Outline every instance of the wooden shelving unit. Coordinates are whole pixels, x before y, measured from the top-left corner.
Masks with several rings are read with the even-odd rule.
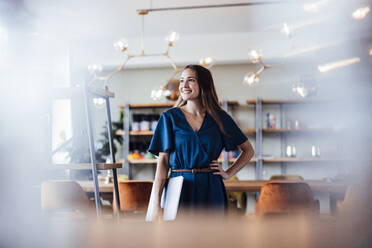
[[[289,104],[327,103],[332,100],[320,99],[276,99],[255,99],[253,100],[246,100],[247,104],[252,104],[255,106],[256,114],[256,119],[260,118],[260,121],[256,123],[256,128],[251,128],[243,130],[247,134],[256,135],[256,144],[257,146],[257,137],[260,137],[260,141],[262,146],[262,134],[280,134],[281,140],[284,134],[311,133],[329,133],[334,131],[330,128],[300,128],[294,129],[278,128],[274,129],[266,128],[262,128],[261,119],[262,121],[262,104],[279,104],[282,112],[282,105]],[[326,158],[311,158],[289,158],[285,157],[265,158],[262,155],[262,151],[256,147],[255,151],[260,151],[259,156],[261,153],[260,159],[255,158],[250,161],[256,163],[256,167],[261,171],[256,172],[256,179],[262,178],[262,169],[263,163],[281,163],[282,169],[282,173],[285,173],[285,163],[324,162],[333,162],[342,161],[342,159]],[[127,116],[130,116],[130,110],[137,109],[170,108],[174,106],[174,103],[147,103],[143,104],[139,104],[117,105],[121,108],[125,108]],[[140,131],[136,132],[130,131],[128,136],[126,135],[125,131],[118,131],[115,135],[120,135],[128,137],[135,136],[149,136],[153,135],[153,131]],[[157,161],[156,159],[142,159],[138,160],[127,160],[128,165],[143,164],[156,165]],[[227,101],[223,103],[229,106],[234,106],[238,105],[238,101]],[[233,163],[237,159],[229,159],[226,163]],[[260,115],[257,115],[257,110],[260,110]],[[259,122],[261,126],[257,126]],[[129,124],[127,128],[129,129]]]
[[[152,109],[155,113],[154,109],[165,109],[172,108],[175,104],[172,102],[165,103],[147,103],[141,104],[143,103],[137,104],[119,104],[118,107],[124,109],[124,121],[123,130],[115,133],[115,135],[119,135],[123,136],[124,140],[123,147],[123,156],[124,158],[128,157],[129,153],[129,141],[131,137],[136,136],[151,136],[155,133],[152,131],[139,131],[137,132],[129,131],[131,111],[138,109]],[[156,159],[140,159],[138,160],[125,160],[127,161],[122,160],[125,173],[128,174],[129,178],[132,178],[131,171],[131,165],[142,164],[152,165],[156,165],[157,161]],[[239,104],[238,101],[224,101],[220,103],[222,107],[227,109],[227,106],[236,106]]]
[[[273,105],[271,104],[279,105],[280,111],[280,118],[277,119],[280,120],[279,126],[283,127],[285,118],[284,116],[285,110],[284,105],[289,104],[326,104],[336,102],[336,100],[328,99],[263,99],[259,98],[248,100],[245,102],[250,105],[254,105],[255,113],[256,125],[255,129],[251,128],[244,130],[246,134],[256,135],[256,145],[255,150],[257,158],[256,163],[256,179],[263,179],[263,163],[281,163],[281,173],[285,174],[287,169],[286,164],[289,163],[306,163],[310,162],[314,163],[319,162],[342,162],[342,159],[334,158],[313,157],[307,158],[297,158],[289,157],[291,158],[284,157],[285,155],[286,134],[324,134],[333,133],[336,131],[331,128],[307,128],[305,127],[288,129],[286,128],[263,128],[263,105]],[[264,134],[280,134],[281,152],[280,157],[269,158],[265,158],[263,154],[263,144]]]

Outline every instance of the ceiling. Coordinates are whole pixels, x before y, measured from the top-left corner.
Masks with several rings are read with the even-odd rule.
[[[303,8],[304,4],[317,1],[300,1],[296,0],[282,1],[277,0],[277,4],[223,8],[213,8],[155,12],[151,12],[146,17],[146,34],[152,36],[161,36],[169,30],[174,29],[183,34],[227,33],[258,32],[273,32],[280,28],[283,22],[287,22],[291,25],[301,25],[301,23],[318,23],[323,20],[322,24],[343,21],[351,26],[350,11],[366,3],[366,1],[326,0],[319,8],[318,13],[306,12]],[[140,18],[135,11],[140,9],[221,4],[230,4],[239,2],[262,3],[262,0],[249,1],[225,0],[206,0],[201,2],[196,0],[138,0],[134,1],[124,0],[107,0],[103,1],[93,0],[81,0],[77,1],[71,0],[60,1],[40,0],[11,0],[19,5],[13,6],[21,12],[28,13],[34,21],[34,30],[47,33],[62,32],[72,38],[78,38],[94,36],[116,35],[130,37],[140,35]],[[344,22],[341,27],[337,28],[345,28]]]
[[[350,1],[346,0],[324,0],[308,1],[290,0],[288,1],[278,1],[274,4],[254,6],[151,12],[145,18],[145,40],[149,46],[154,44],[153,40],[160,40],[164,43],[163,37],[171,30],[175,30],[181,34],[180,47],[185,51],[190,48],[181,43],[182,38],[189,43],[206,44],[195,50],[199,53],[204,50],[208,50],[209,44],[214,43],[215,47],[220,47],[220,51],[210,51],[211,55],[228,62],[229,55],[233,62],[240,62],[247,57],[247,53],[251,48],[262,49],[265,56],[271,59],[282,59],[285,54],[318,46],[323,51],[332,51],[332,54],[338,54],[344,45],[357,38],[364,37],[369,40],[372,33],[371,14],[362,20],[355,20],[351,18],[352,11],[368,4],[367,0]],[[196,0],[138,0],[134,1],[124,0],[67,0],[61,1],[39,0],[7,0],[0,4],[2,17],[0,24],[13,28],[20,28],[25,33],[78,44],[84,51],[84,46],[91,45],[98,55],[101,51],[107,57],[114,57],[106,64],[117,64],[119,60],[107,50],[112,48],[112,42],[125,36],[132,42],[131,46],[138,50],[141,26],[141,17],[137,15],[136,10],[141,9],[200,5],[227,4],[241,2],[264,2],[260,0],[251,1],[223,0],[206,0],[201,2]],[[287,22],[294,32],[291,38],[286,37],[281,31],[283,22]],[[304,4],[320,2],[318,12],[308,12],[304,10]],[[178,52],[179,60],[188,60],[187,53]],[[305,54],[310,58],[315,57],[311,51]],[[108,58],[90,58],[104,60]],[[239,47],[235,51],[232,47]],[[297,54],[291,57],[302,56]]]

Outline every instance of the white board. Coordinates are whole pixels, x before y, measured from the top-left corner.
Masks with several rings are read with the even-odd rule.
[[[183,181],[183,176],[177,176],[179,177],[174,177],[169,179],[167,184],[164,188],[162,193],[161,202],[161,206],[164,210],[163,211],[163,219],[167,221],[173,220],[176,218],[179,204],[180,197],[182,189]],[[153,221],[155,216],[154,209],[154,200],[152,199],[152,195],[151,195],[148,208],[146,217],[146,221]]]

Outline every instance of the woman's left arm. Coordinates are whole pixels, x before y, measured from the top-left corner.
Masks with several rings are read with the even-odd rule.
[[[251,159],[254,155],[254,150],[252,146],[248,140],[246,141],[240,145],[238,145],[238,147],[241,151],[241,152],[236,160],[233,164],[233,165],[229,167],[226,171],[224,170],[223,169],[221,164],[219,164],[217,160],[212,161],[209,168],[214,169],[219,171],[212,173],[217,175],[221,175],[223,179],[228,179],[233,176],[245,166]]]

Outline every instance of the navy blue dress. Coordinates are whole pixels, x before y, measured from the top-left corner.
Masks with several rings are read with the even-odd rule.
[[[162,113],[159,120],[148,150],[155,155],[159,156],[159,152],[164,152],[169,150],[170,154],[169,161],[169,165],[171,169],[180,169],[207,168],[212,160],[217,160],[224,147],[226,151],[236,150],[237,146],[245,142],[247,138],[234,121],[229,114],[224,111],[218,114],[225,130],[229,137],[224,136],[220,131],[217,124],[207,112],[200,128],[196,133],[191,127],[182,111],[178,106],[167,110]],[[187,208],[188,210],[201,209],[227,210],[227,202],[226,191],[221,176],[210,173],[171,172],[170,177],[183,176],[184,180],[183,186],[181,194],[179,208]]]

